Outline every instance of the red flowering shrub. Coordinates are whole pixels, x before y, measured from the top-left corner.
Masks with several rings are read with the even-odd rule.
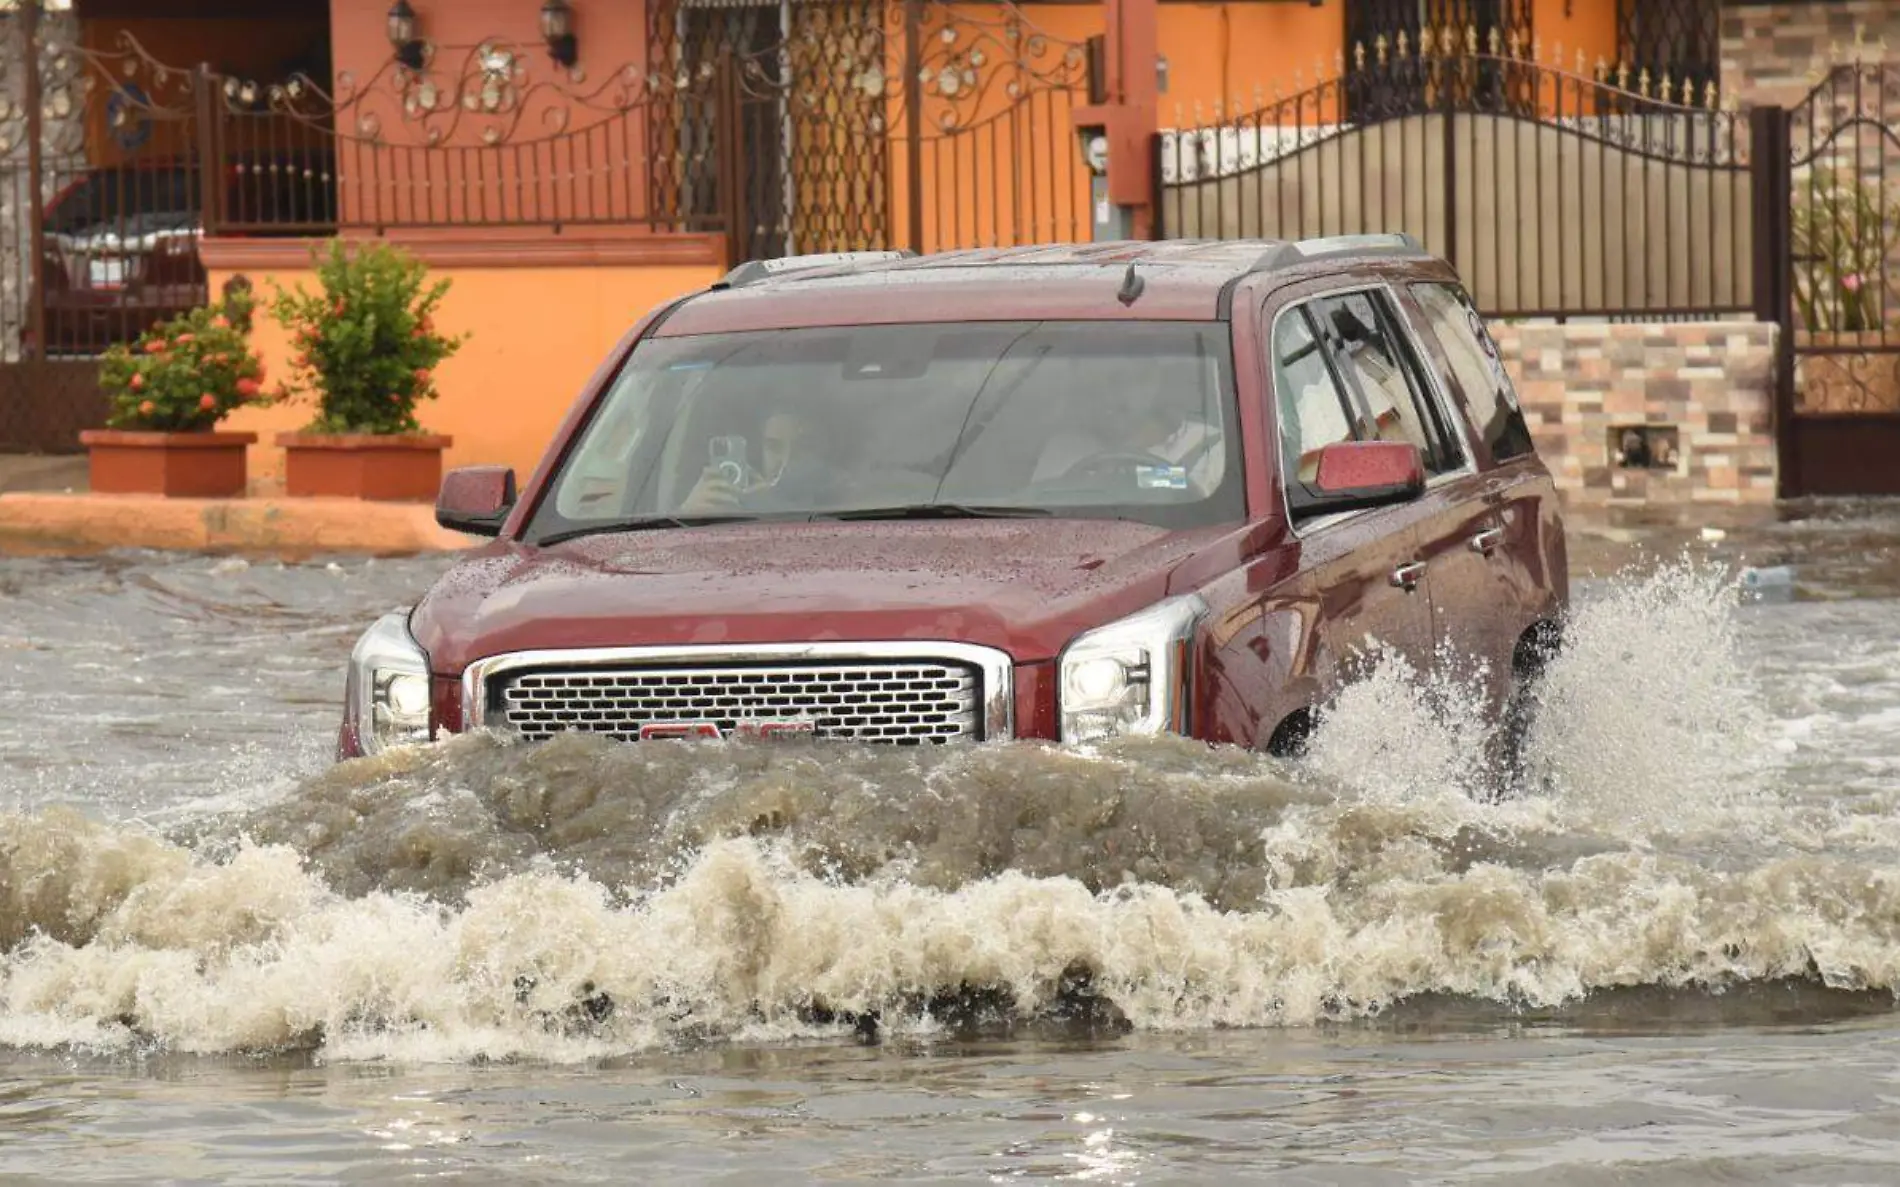
[[[245,405],[266,403],[264,365],[247,343],[254,301],[240,290],[219,303],[200,307],[147,331],[135,344],[114,344],[101,359],[101,384],[112,405],[106,424],[113,429],[174,432],[211,431],[230,412]]]
[[[364,244],[351,253],[338,239],[316,265],[319,293],[279,290],[272,312],[293,338],[292,376],[279,393],[283,399],[314,392],[319,410],[310,430],[320,433],[404,434],[421,432],[415,411],[420,400],[436,398],[433,370],[461,347],[466,337],[450,337],[435,331],[434,312],[450,286],[447,280],[425,287],[426,266],[401,250],[380,243]]]

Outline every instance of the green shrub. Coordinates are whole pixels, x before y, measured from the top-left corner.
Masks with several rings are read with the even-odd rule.
[[[101,359],[101,385],[111,404],[107,427],[125,430],[176,432],[208,432],[237,407],[269,402],[263,390],[265,368],[247,342],[255,302],[247,293],[234,291],[225,301],[197,308],[145,332],[134,344],[114,344]]]
[[[352,251],[335,239],[326,253],[314,255],[319,292],[278,290],[272,313],[292,334],[291,375],[279,391],[284,400],[314,393],[318,413],[309,430],[318,433],[394,435],[421,432],[416,413],[419,402],[437,397],[434,369],[458,350],[467,337],[450,337],[435,330],[434,313],[451,285],[445,280],[427,286],[427,266],[399,249],[380,243],[361,245]]]

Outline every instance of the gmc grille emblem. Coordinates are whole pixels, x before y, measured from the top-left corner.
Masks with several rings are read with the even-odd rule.
[[[731,732],[723,731],[717,722],[707,721],[644,723],[639,730],[639,740],[686,739],[717,739],[728,736],[749,740],[765,740],[794,736],[807,736],[815,733],[815,722],[811,719],[742,720]]]

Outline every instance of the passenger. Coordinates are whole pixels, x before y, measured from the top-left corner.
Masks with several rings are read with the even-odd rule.
[[[1211,424],[1201,415],[1207,407],[1199,388],[1212,380],[1197,363],[1156,359],[1117,359],[1101,383],[1077,383],[1077,390],[1086,395],[1086,413],[1051,438],[1035,468],[1033,482],[1040,484],[1102,472],[1104,466],[1118,465],[1131,472],[1146,459],[1151,469],[1135,475],[1137,488],[1187,489],[1204,498],[1219,486],[1226,457],[1218,424]],[[1124,474],[1104,482],[1104,488],[1124,488]]]

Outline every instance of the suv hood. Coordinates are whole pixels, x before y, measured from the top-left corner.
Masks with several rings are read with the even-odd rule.
[[[730,525],[586,537],[545,549],[509,542],[489,545],[445,575],[417,607],[411,627],[438,674],[454,675],[476,658],[517,650],[603,646],[721,644],[917,638],[969,642],[1004,648],[1020,663],[1051,658],[1076,634],[1164,597],[1171,573],[1187,559],[1235,533],[1233,527],[1176,532],[1121,521],[1011,520]]]

